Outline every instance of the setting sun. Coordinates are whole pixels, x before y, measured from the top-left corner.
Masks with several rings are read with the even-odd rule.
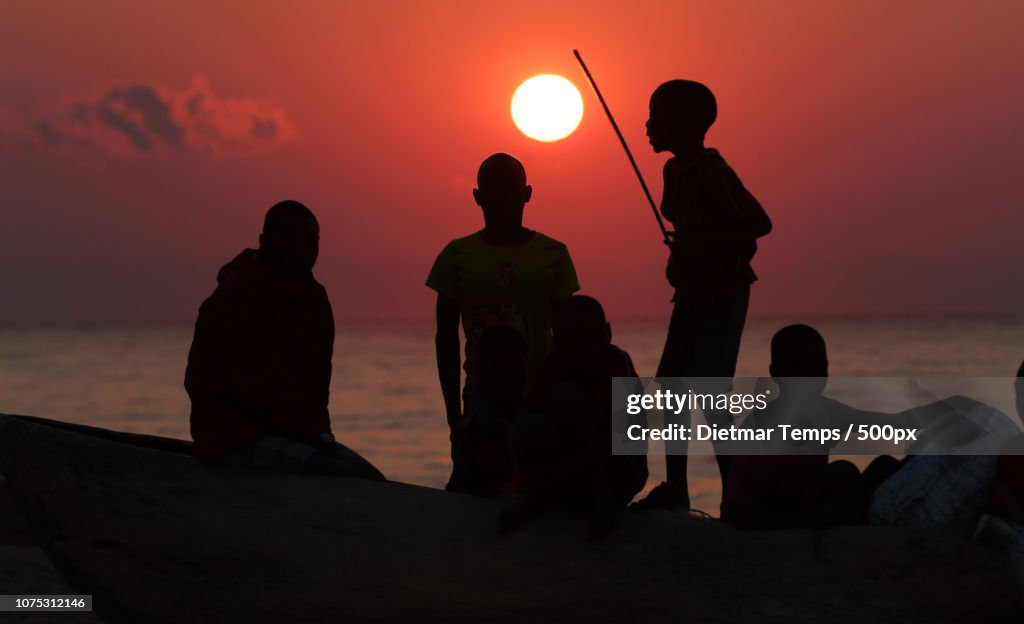
[[[582,119],[583,109],[582,97],[572,82],[558,75],[545,74],[532,77],[522,83],[514,93],[511,104],[511,115],[517,127],[527,136],[536,140],[548,142],[560,140],[571,134],[577,127]]]

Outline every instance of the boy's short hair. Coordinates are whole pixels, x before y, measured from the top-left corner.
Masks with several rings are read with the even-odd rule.
[[[312,211],[303,204],[294,200],[285,200],[273,205],[267,212],[264,219],[263,232],[266,233],[279,229],[282,224],[288,221],[301,218],[310,218],[316,221],[316,218]]]
[[[811,326],[802,324],[794,324],[782,328],[772,337],[770,349],[772,363],[780,362],[791,358],[794,354],[803,355],[808,351],[820,349],[822,355],[827,354],[825,341],[821,334]]]
[[[495,153],[484,160],[478,169],[477,184],[478,188],[491,187],[520,188],[526,186],[527,180],[525,169],[520,161],[507,153]]]
[[[1024,377],[1024,361],[1022,361],[1021,365],[1017,372],[1017,378],[1021,378]]]
[[[677,79],[662,83],[654,92],[651,97],[652,104],[657,100],[689,124],[705,133],[717,119],[717,101],[711,90],[705,85],[696,81]]]

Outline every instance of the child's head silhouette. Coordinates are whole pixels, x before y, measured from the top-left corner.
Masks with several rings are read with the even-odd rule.
[[[672,80],[659,86],[651,96],[649,118],[646,124],[647,135],[655,152],[676,151],[684,147],[698,142],[702,143],[707,131],[717,118],[717,103],[715,97],[709,88],[701,83],[688,80]]]
[[[808,325],[794,324],[780,329],[773,337],[771,343],[771,355],[770,374],[785,392],[798,392],[802,394],[820,394],[824,391],[828,375],[828,362],[825,341],[819,332]]]
[[[553,310],[552,329],[553,348],[560,351],[578,352],[592,350],[606,346],[611,343],[611,326],[607,321],[601,304],[594,298],[583,295],[573,295],[558,302]]]

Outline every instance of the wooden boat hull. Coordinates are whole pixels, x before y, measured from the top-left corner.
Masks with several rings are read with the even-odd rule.
[[[832,621],[988,621],[1020,613],[1016,590],[1004,556],[948,532],[861,527],[825,531],[747,531],[661,514],[630,514],[625,527],[601,544],[586,543],[581,518],[555,514],[504,538],[494,535],[494,521],[502,503],[409,485],[320,476],[282,474],[204,466],[185,454],[183,444],[110,432],[63,429],[46,421],[0,415],[0,456],[13,494],[54,564],[78,592],[93,594],[96,611],[108,622],[215,622],[454,621],[807,622]]]

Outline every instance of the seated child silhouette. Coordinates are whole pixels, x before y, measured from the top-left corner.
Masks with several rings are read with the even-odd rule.
[[[624,508],[643,487],[647,478],[646,456],[613,456],[611,446],[612,407],[611,382],[613,377],[636,377],[636,372],[629,354],[611,343],[611,327],[599,302],[590,297],[574,295],[559,303],[554,310],[552,351],[543,360],[528,389],[524,413],[514,426],[511,441],[516,480],[522,499],[503,510],[498,523],[498,531],[502,533],[513,529],[549,505],[562,504],[589,512],[588,539],[597,540],[612,532],[621,522]]]
[[[866,522],[867,508],[874,488],[898,468],[898,462],[890,456],[878,457],[862,474],[854,464],[844,460],[829,462],[829,452],[837,442],[820,445],[817,441],[799,442],[773,440],[772,454],[752,455],[719,455],[723,486],[721,520],[743,527],[772,528]],[[806,325],[790,325],[778,331],[772,338],[770,374],[779,386],[779,394],[765,409],[752,412],[741,426],[762,429],[777,429],[779,425],[838,428],[845,431],[848,423],[901,422],[906,414],[883,414],[859,410],[822,395],[827,383],[828,363],[825,341],[815,329]]]

